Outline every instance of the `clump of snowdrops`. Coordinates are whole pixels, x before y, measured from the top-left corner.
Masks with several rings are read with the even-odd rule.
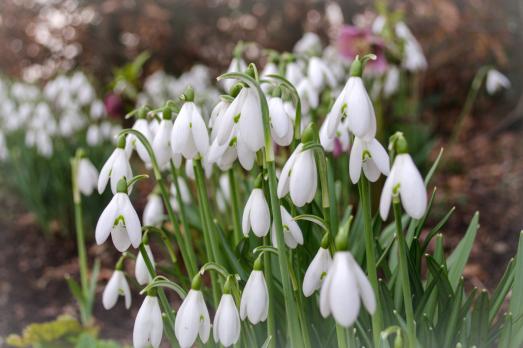
[[[434,225],[429,218],[436,191],[428,186],[441,156],[423,177],[410,155],[409,143],[401,131],[395,132],[384,145],[376,137],[377,124],[373,104],[365,86],[364,73],[366,63],[376,57],[371,54],[353,59],[348,73],[334,74],[330,65],[317,55],[273,55],[261,73],[236,55],[228,72],[217,78],[228,92],[221,96],[208,118],[194,102],[198,90],[188,86],[180,97],[155,108],[142,105],[129,115],[136,119],[133,127],[120,132],[115,150],[102,167],[98,181],[90,184],[101,193],[109,189],[114,196],[99,218],[95,233],[97,244],[107,243],[109,237],[121,256],[102,296],[105,309],[112,309],[123,295],[126,308],[131,306],[131,291],[123,265],[135,257],[134,275],[144,297],[134,323],[133,336],[134,347],[159,346],[164,336],[173,347],[209,346],[320,347],[382,347],[518,346],[523,341],[521,317],[523,313],[523,246],[521,241],[516,259],[510,262],[494,292],[465,288],[462,274],[479,227],[478,214],[474,214],[461,242],[447,257],[443,250],[443,228],[453,212],[453,208]],[[137,180],[155,180],[141,220],[129,197]],[[150,172],[134,175],[129,154],[134,153]],[[322,97],[328,108],[324,118],[317,112],[323,90],[329,90],[331,97]],[[182,301],[180,306],[169,296],[171,291]],[[503,304],[512,290],[509,306]],[[344,80],[340,89],[336,80]]]

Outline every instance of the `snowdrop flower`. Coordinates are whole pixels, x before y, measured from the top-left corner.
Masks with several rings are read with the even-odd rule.
[[[392,95],[398,90],[400,82],[400,71],[398,67],[393,65],[388,69],[388,70],[385,76],[385,79],[383,87],[383,92],[386,97],[388,97]]]
[[[142,238],[140,220],[127,194],[127,185],[125,177],[120,180],[115,194],[107,206],[102,213],[97,223],[95,231],[96,244],[100,245],[106,241],[110,234],[116,249],[122,252],[127,250],[132,243],[134,248],[138,248]]]
[[[221,212],[225,212],[227,208],[228,204],[228,203],[231,199],[231,190],[229,180],[226,174],[222,174],[219,179],[219,189],[217,192],[216,198],[218,207]]]
[[[329,138],[333,138],[341,120],[345,123],[350,131],[359,137],[374,137],[375,133],[376,123],[374,108],[366,90],[362,78],[363,64],[361,60],[357,59],[352,63],[351,70],[351,76],[348,80],[345,86],[337,98],[331,110],[326,118],[327,126],[327,134]]]
[[[233,58],[227,70],[227,73],[236,72],[242,72],[247,69],[247,66],[244,60],[238,55]],[[222,84],[225,90],[228,91],[231,89],[235,82],[231,79],[227,79],[222,81]],[[241,56],[241,50],[239,53],[240,53]]]
[[[335,77],[325,62],[321,58],[317,57],[311,57],[309,61],[308,70],[307,74],[309,79],[312,84],[317,90],[321,90],[323,88],[327,85],[332,88],[335,87],[336,83]]]
[[[172,151],[176,154],[180,154],[187,159],[192,159],[198,154],[202,156],[206,154],[209,147],[209,135],[204,121],[197,106],[193,103],[194,97],[194,92],[190,86],[185,92],[185,101],[174,123],[171,134],[171,145]]]
[[[279,180],[277,190],[278,197],[282,198],[288,193],[290,193],[291,200],[297,207],[301,207],[307,203],[310,203],[314,198],[317,188],[317,177],[316,164],[313,151],[312,149],[302,151],[303,143],[300,143],[284,165]]]
[[[300,63],[299,63],[295,61],[292,61],[287,64],[285,76],[287,80],[296,86],[303,80],[304,76]]]
[[[217,309],[213,323],[213,336],[216,343],[221,343],[223,346],[228,347],[234,344],[238,341],[240,336],[241,324],[238,311],[233,297],[231,294],[231,281],[229,277],[224,286],[224,291]]]
[[[142,218],[144,225],[158,226],[161,225],[164,219],[164,209],[162,197],[158,193],[153,192],[149,196],[143,212]]]
[[[268,290],[262,269],[262,262],[260,258],[257,258],[254,264],[253,270],[248,279],[241,297],[240,308],[240,316],[243,321],[246,318],[254,325],[267,319],[269,304]]]
[[[423,53],[421,46],[404,22],[398,22],[395,27],[396,35],[400,38],[404,40],[404,52],[402,64],[403,67],[410,71],[416,71],[425,70],[427,67],[427,61]]]
[[[255,90],[248,87],[243,87],[236,96],[223,116],[216,134],[216,139],[221,146],[231,141],[231,134],[236,124],[237,139],[246,146],[248,150],[255,153],[264,146],[263,124],[259,98]]]
[[[288,146],[292,141],[294,133],[293,130],[293,125],[290,114],[289,116],[285,109],[283,101],[280,97],[271,97],[268,102],[269,113],[270,115],[271,135],[275,143],[281,146]]]
[[[135,275],[137,282],[141,285],[145,285],[149,283],[152,279],[149,272],[142,254],[143,253],[139,252],[138,253],[135,264]],[[154,270],[155,268],[155,264],[153,255],[149,244],[144,241],[144,246],[147,253],[148,257],[151,262]]]
[[[336,132],[334,138],[329,138],[327,130],[327,122],[324,122],[321,127],[319,133],[320,142],[323,148],[327,152],[332,152],[335,156],[339,156],[343,152],[348,151],[350,143],[350,138],[348,129],[344,125],[340,123]]]
[[[302,101],[302,110],[307,111],[311,108],[317,108],[319,105],[319,92],[313,85],[308,77],[301,80],[297,85],[296,89]]]
[[[153,296],[147,295],[140,308],[136,317],[133,330],[133,344],[134,348],[145,348],[151,346],[155,348],[159,347],[162,338],[163,330],[162,314],[157,297]]]
[[[78,161],[77,184],[79,189],[82,194],[89,196],[97,186],[98,180],[98,171],[94,166],[89,159],[83,157]]]
[[[103,137],[99,126],[95,124],[91,124],[88,128],[86,134],[86,140],[87,144],[91,146],[95,146],[99,145],[102,141]]]
[[[392,200],[400,200],[407,214],[414,219],[419,219],[424,215],[427,205],[427,196],[423,178],[418,170],[411,157],[407,152],[407,148],[406,141],[401,137],[396,143],[396,152],[398,153],[395,159],[389,175],[384,185],[380,199],[380,214],[383,220],[387,219]]]
[[[369,181],[374,182],[378,179],[381,173],[386,176],[388,176],[390,171],[389,157],[386,150],[383,147],[376,139],[366,140],[355,136],[349,160],[349,171],[351,180],[355,185],[359,180],[362,170]]]
[[[263,237],[268,233],[270,226],[270,211],[263,190],[257,187],[253,189],[248,199],[243,212],[242,223],[242,229],[243,233],[247,238],[250,228],[256,236]]]
[[[178,160],[175,159],[171,151],[171,134],[173,127],[173,123],[171,119],[172,115],[171,110],[167,108],[167,109],[162,112],[162,119],[159,125],[152,143],[152,147],[157,160],[159,168],[165,168],[169,163],[170,159],[174,159],[177,164],[181,161],[181,158]]]
[[[506,89],[510,88],[511,84],[508,78],[503,74],[497,70],[492,68],[488,70],[486,81],[486,89],[488,94],[492,95],[502,89]]]
[[[297,222],[293,218],[291,214],[286,210],[284,206],[280,206],[283,228],[283,235],[285,244],[291,249],[295,248],[299,245],[303,245],[303,235],[301,230]],[[271,231],[271,241],[274,247],[278,247],[277,243],[276,228],[275,224],[273,223]]]
[[[370,314],[373,314],[376,308],[376,302],[374,292],[366,276],[349,251],[339,251],[335,253],[334,258],[321,287],[320,296],[320,312],[324,318],[332,314],[337,323],[344,327],[349,327],[356,321],[360,308],[360,300]]]
[[[329,250],[328,249],[328,239],[325,237],[323,241],[322,239],[322,244],[306,271],[303,282],[302,288],[304,296],[308,297],[312,295],[316,290],[320,289],[324,279],[332,263],[332,258]]]
[[[142,109],[138,112],[138,117],[134,124],[132,128],[133,129],[141,133],[147,140],[151,144],[153,140],[152,134],[150,130],[148,121],[146,119],[146,110]],[[140,159],[147,165],[151,162],[149,155],[145,147],[132,133],[127,136],[127,143],[131,148],[135,148]]]
[[[305,32],[302,38],[297,41],[293,49],[294,52],[303,54],[313,52],[321,52],[322,48],[321,40],[317,34],[312,32]]]
[[[197,274],[192,281],[192,287],[183,302],[178,311],[175,322],[175,335],[181,347],[184,348],[192,347],[199,335],[203,343],[206,343],[209,337],[211,328],[209,315],[201,290],[201,279],[199,274]]]
[[[125,306],[128,310],[131,305],[131,292],[128,283],[122,270],[117,268],[113,273],[111,277],[104,290],[102,299],[103,307],[107,310],[112,309],[116,304],[119,296],[124,296],[125,302]]]
[[[133,176],[129,161],[124,149],[125,147],[125,137],[121,136],[118,141],[117,147],[105,163],[100,172],[98,180],[98,190],[99,194],[103,193],[110,178],[110,185],[114,195],[117,191],[117,183],[123,178],[132,178]]]

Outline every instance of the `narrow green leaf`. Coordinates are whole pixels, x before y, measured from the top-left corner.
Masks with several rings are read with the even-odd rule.
[[[441,148],[439,153],[436,159],[426,176],[424,182],[425,182],[425,186],[427,186],[436,170],[441,160],[443,152],[443,148]]]
[[[518,246],[518,248],[515,260],[515,275],[514,284],[512,288],[512,296],[509,305],[509,309],[512,314],[512,317],[516,319],[513,323],[512,331],[516,334],[511,338],[510,347],[519,347],[523,341],[523,320],[520,318],[523,317],[523,231],[521,231]]]
[[[71,292],[81,307],[85,304],[85,299],[80,287],[78,283],[73,279],[69,276],[67,275],[65,278]]]
[[[100,269],[101,264],[99,259],[95,259],[95,260],[92,271],[90,277],[88,292],[87,297],[88,302],[91,306],[94,302],[94,298],[96,294],[96,287],[98,280]]]
[[[468,260],[476,235],[477,231],[479,227],[479,214],[480,213],[476,212],[473,217],[470,223],[465,235],[447,261],[447,264],[449,272],[449,280],[453,288],[456,288],[465,266]]]
[[[442,323],[446,323],[444,334],[445,338],[443,347],[450,347],[455,341],[456,333],[458,332],[460,320],[459,319],[459,315],[462,303],[464,282],[462,277],[459,282],[455,293],[451,302],[450,308],[446,308],[446,311],[450,311],[450,315],[443,320]]]
[[[479,296],[476,302],[472,311],[471,318],[471,325],[470,340],[471,344],[480,347],[486,347],[486,343],[488,335],[489,317],[489,297],[487,291],[483,290]]]
[[[514,279],[514,275],[515,263],[513,257],[509,262],[506,270],[493,293],[492,298],[489,314],[489,322],[492,323],[495,318],[497,313],[499,309],[503,303],[508,293],[512,286]]]
[[[447,222],[450,217],[455,210],[455,207],[452,207],[449,211],[440,221],[428,234],[426,237],[422,246],[422,252],[425,252],[431,240],[441,229]]]
[[[305,220],[313,223],[321,227],[325,232],[329,232],[329,231],[323,219],[315,215],[309,214],[303,214],[296,216],[292,219],[296,221],[303,220]]]

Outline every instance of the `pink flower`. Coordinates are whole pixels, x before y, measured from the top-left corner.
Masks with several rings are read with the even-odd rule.
[[[374,53],[377,57],[377,59],[373,61],[369,61],[366,66],[371,73],[378,74],[384,73],[387,66],[387,62],[384,54],[385,48],[383,40],[379,37],[372,33],[370,29],[347,25],[342,27],[337,39],[337,47],[341,56],[348,60],[353,60],[358,55],[362,56],[369,53]]]

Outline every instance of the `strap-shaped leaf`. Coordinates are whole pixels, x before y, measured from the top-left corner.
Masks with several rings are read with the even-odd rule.
[[[506,296],[511,288],[514,281],[514,275],[515,263],[514,259],[511,259],[508,264],[506,270],[493,293],[492,298],[491,304],[489,312],[489,322],[492,323],[495,318],[498,311],[504,301]]]
[[[515,275],[514,284],[512,290],[512,296],[509,305],[510,312],[512,313],[513,318],[513,324],[512,331],[514,335],[511,339],[510,346],[515,347],[521,346],[523,339],[523,263],[523,230],[520,235],[515,262]]]
[[[465,235],[458,245],[454,251],[447,260],[447,264],[449,272],[449,280],[453,288],[456,288],[459,280],[470,255],[471,250],[473,246],[477,231],[479,227],[479,212],[476,212],[473,217],[470,223]]]
[[[486,347],[487,337],[488,339],[489,313],[489,297],[487,291],[483,290],[479,296],[476,302],[472,311],[471,316],[470,344],[479,347]]]
[[[436,159],[426,176],[424,182],[425,182],[425,186],[427,186],[435,172],[441,160],[443,152],[443,148],[441,148],[439,153]]]

